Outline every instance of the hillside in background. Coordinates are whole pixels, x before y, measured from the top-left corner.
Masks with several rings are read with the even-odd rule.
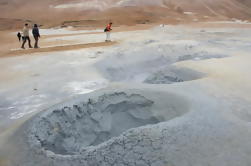
[[[223,20],[235,18],[245,20],[250,20],[251,12],[251,1],[247,0],[169,0],[90,0],[45,0],[41,1],[37,0],[0,0],[0,12],[1,16],[0,21],[1,23],[0,30],[20,28],[23,24],[23,22],[39,23],[47,27],[62,26],[66,26],[70,25],[75,26],[101,26],[108,21],[111,20],[120,25],[129,25],[165,22],[173,24],[178,23],[183,23],[193,21],[205,21],[215,19],[219,19]]]

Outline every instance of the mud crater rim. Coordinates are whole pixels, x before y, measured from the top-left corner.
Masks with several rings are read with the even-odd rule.
[[[70,107],[61,105],[50,110],[44,112],[34,118],[29,135],[29,140],[33,147],[36,146],[36,148],[58,155],[78,155],[90,148],[94,148],[104,143],[108,142],[113,138],[119,137],[124,133],[132,129],[138,130],[138,128],[150,125],[155,125],[159,123],[168,121],[183,115],[189,111],[181,108],[179,104],[175,104],[177,108],[173,108],[173,102],[179,98],[172,99],[174,98],[171,94],[168,98],[170,104],[171,102],[170,108],[166,108],[161,111],[157,111],[155,106],[159,102],[147,98],[141,94],[132,93],[128,94],[125,92],[111,92],[98,96],[93,99],[85,99],[83,103],[82,101],[71,102]],[[178,107],[181,111],[176,111]]]
[[[36,139],[44,150],[50,151],[56,154],[69,155],[79,154],[82,150],[92,146],[96,146],[111,139],[111,138],[116,137],[129,130],[129,129],[141,127],[147,125],[156,124],[164,120],[154,115],[150,108],[151,108],[154,102],[138,94],[126,95],[128,94],[122,92],[120,93],[106,94],[99,96],[97,100],[90,99],[86,102],[76,104],[71,107],[65,107],[61,109],[56,109],[45,115],[40,117],[38,121],[33,127],[33,133],[34,139]]]

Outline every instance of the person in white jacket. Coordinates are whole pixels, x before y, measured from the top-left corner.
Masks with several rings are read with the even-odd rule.
[[[31,41],[29,35],[29,27],[27,23],[26,23],[23,29],[23,42],[21,48],[25,49],[24,44],[25,46],[25,44],[28,39],[29,48],[32,48],[31,43]]]

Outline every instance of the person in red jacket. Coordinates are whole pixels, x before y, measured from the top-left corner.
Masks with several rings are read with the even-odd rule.
[[[110,36],[112,30],[111,27],[113,23],[111,21],[106,27],[105,31],[106,33],[106,42],[110,42],[111,41]]]

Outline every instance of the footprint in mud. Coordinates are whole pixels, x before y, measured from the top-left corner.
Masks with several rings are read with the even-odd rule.
[[[97,58],[105,52],[101,51],[97,51],[97,52],[88,56],[88,58],[94,59]]]

